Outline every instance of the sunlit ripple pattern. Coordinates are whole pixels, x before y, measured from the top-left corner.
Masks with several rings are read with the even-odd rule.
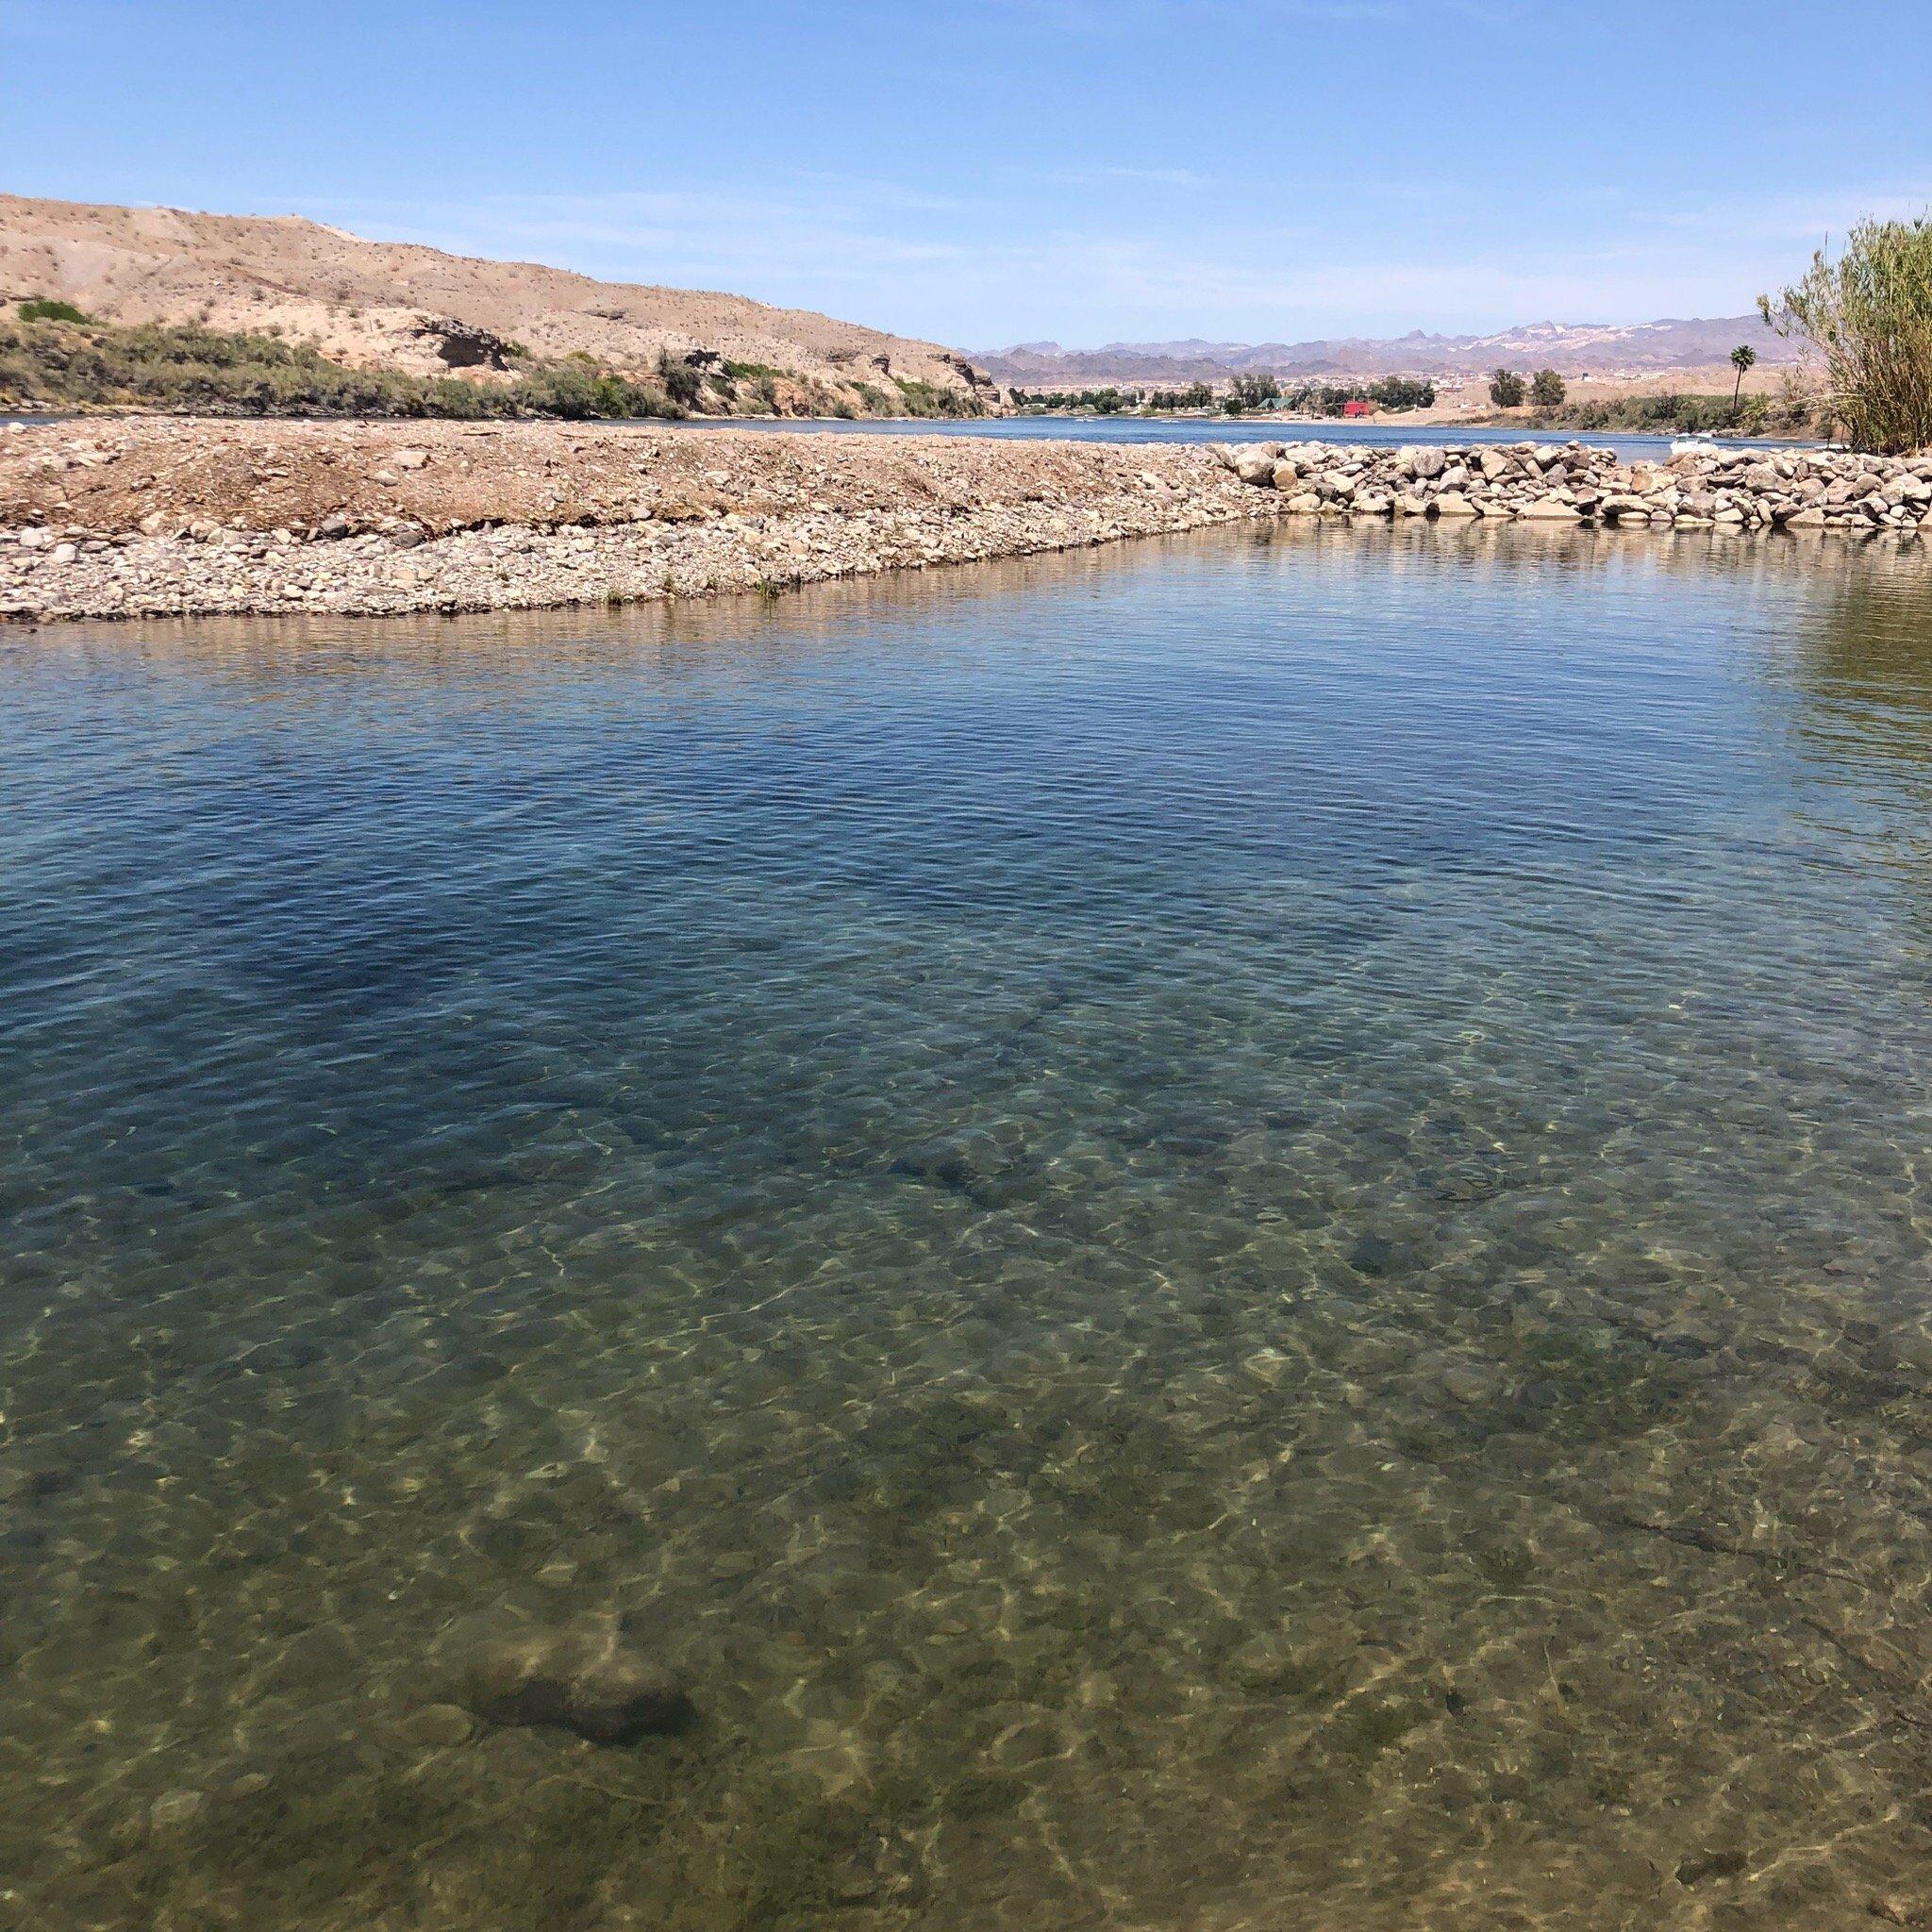
[[[1917,554],[1565,532],[1231,532],[755,602],[627,615],[0,632],[0,1922],[58,1932],[816,1928],[1802,1928],[1932,1922],[1932,1424],[1926,1124],[1932,1103],[1932,565]],[[462,1646],[481,1624],[590,1636],[675,1675],[695,1720],[622,1745],[463,1708]]]

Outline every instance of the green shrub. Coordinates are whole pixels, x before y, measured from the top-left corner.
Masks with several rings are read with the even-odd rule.
[[[1521,375],[1504,368],[1498,368],[1491,373],[1489,387],[1489,393],[1493,406],[1499,408],[1522,407],[1525,396],[1525,384]]]
[[[901,408],[906,415],[921,418],[952,418],[984,414],[984,404],[978,396],[933,385],[923,380],[893,375],[892,379],[900,392]]]
[[[18,312],[21,320],[26,322],[50,321],[82,325],[91,319],[74,304],[59,299],[41,298],[21,302]]]
[[[1774,428],[1794,430],[1804,425],[1800,421],[1774,421],[1765,396],[1746,397],[1735,413],[1731,398],[1717,394],[1667,393],[1629,396],[1571,408],[1543,425],[1587,430],[1667,434],[1707,435],[1736,426],[1751,432]]]
[[[1559,374],[1553,369],[1545,368],[1536,372],[1531,380],[1529,388],[1529,399],[1534,406],[1542,408],[1556,408],[1563,403],[1567,394],[1567,388]]]
[[[674,358],[667,351],[660,349],[657,365],[658,383],[673,401],[687,408],[696,403],[702,391],[703,380],[698,368],[681,358]]]
[[[1932,213],[1908,221],[1867,221],[1855,225],[1836,260],[1819,250],[1803,278],[1775,297],[1760,296],[1759,309],[1774,329],[1814,342],[1825,362],[1832,407],[1856,447],[1896,454],[1932,445]]]

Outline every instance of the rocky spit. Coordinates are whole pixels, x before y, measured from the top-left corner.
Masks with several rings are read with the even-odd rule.
[[[1074,547],[1281,514],[1281,499],[1245,484],[1205,446],[1124,447],[943,437],[787,435],[606,425],[128,421],[39,425],[0,434],[0,615],[25,620],[222,614],[460,612],[781,590],[822,579]]]
[[[1708,446],[1630,465],[1583,443],[1392,447],[1302,443],[1115,445],[949,437],[784,436],[607,425],[228,422],[152,418],[12,426],[0,437],[0,616],[23,620],[235,614],[455,612],[776,591],[828,578],[1098,544],[1118,539],[1278,517],[1434,518],[1770,533],[1915,534],[1932,514],[1932,455],[1890,459],[1840,452]]]
[[[1307,442],[1219,447],[1221,459],[1249,486],[1275,491],[1287,514],[1492,519],[1735,531],[1818,530],[1865,536],[1879,532],[1916,533],[1932,514],[1932,450],[1912,458],[1891,458],[1828,450],[1691,445],[1675,449],[1668,461],[1620,462],[1614,451],[1565,442],[1375,448]]]

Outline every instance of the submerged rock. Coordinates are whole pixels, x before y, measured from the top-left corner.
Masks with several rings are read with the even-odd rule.
[[[425,1749],[454,1748],[469,1740],[475,1734],[476,1723],[470,1711],[456,1704],[437,1703],[425,1706],[409,1714],[397,1727],[397,1735],[405,1743]]]
[[[1383,1236],[1372,1232],[1361,1235],[1349,1250],[1347,1263],[1357,1272],[1367,1275],[1379,1276],[1388,1273],[1395,1261],[1395,1250],[1392,1242]]]
[[[696,1712],[682,1686],[669,1674],[599,1631],[491,1624],[460,1626],[445,1640],[445,1670],[455,1701],[475,1717],[491,1724],[556,1726],[599,1745],[632,1745],[648,1737],[678,1735],[693,1723]]]
[[[203,1790],[183,1788],[171,1790],[155,1799],[149,1809],[149,1824],[158,1833],[177,1831],[199,1822],[208,1807],[207,1795]]]
[[[929,1141],[908,1148],[892,1161],[893,1173],[959,1194],[983,1208],[997,1208],[1008,1204],[1023,1177],[1013,1153],[986,1131],[971,1131]]]
[[[1713,1878],[1725,1878],[1739,1875],[1748,1869],[1749,1859],[1743,1853],[1733,1850],[1703,1852],[1688,1855],[1677,1863],[1674,1874],[1679,1884],[1690,1887]]]
[[[1468,1405],[1488,1404],[1500,1395],[1505,1385],[1503,1375],[1491,1365],[1473,1362],[1454,1362],[1445,1367],[1441,1377],[1442,1390],[1452,1400]]]

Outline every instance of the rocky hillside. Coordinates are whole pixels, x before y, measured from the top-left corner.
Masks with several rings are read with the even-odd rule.
[[[1353,338],[1246,343],[1192,340],[1155,342],[1114,342],[1092,350],[1069,350],[1048,341],[981,354],[978,360],[1001,381],[1028,387],[1132,381],[1173,383],[1224,380],[1241,372],[1320,379],[1341,376],[1479,375],[1495,367],[1555,368],[1559,374],[1634,376],[1722,369],[1734,344],[1748,342],[1767,367],[1800,361],[1800,345],[1775,334],[1757,314],[1707,319],[1667,319],[1634,325],[1538,323],[1478,337],[1415,332],[1393,339]]]
[[[300,340],[344,365],[425,375],[459,370],[485,383],[508,375],[519,361],[584,356],[615,372],[650,372],[662,354],[703,371],[731,366],[753,405],[783,412],[895,416],[996,412],[1002,405],[993,380],[957,352],[802,310],[780,309],[730,294],[602,282],[541,265],[463,258],[423,246],[373,242],[297,217],[246,217],[78,204],[0,194],[0,303],[36,297],[67,300],[105,323],[201,323],[216,329]],[[727,412],[715,389],[708,386],[694,408]]]

